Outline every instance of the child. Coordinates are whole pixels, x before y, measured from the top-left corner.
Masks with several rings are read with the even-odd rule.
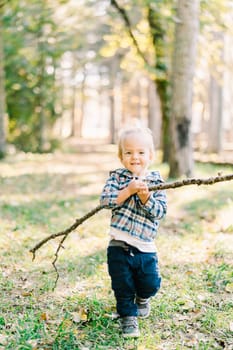
[[[118,155],[124,167],[111,172],[101,195],[100,202],[112,209],[112,214],[110,228],[110,240],[107,253],[108,268],[116,301],[117,313],[120,314],[123,337],[136,337],[140,336],[137,317],[145,318],[149,316],[150,310],[150,297],[154,296],[160,288],[161,278],[158,266],[158,260],[154,240],[157,232],[159,221],[166,213],[166,197],[164,191],[149,191],[149,187],[163,182],[158,171],[148,171],[148,167],[153,159],[154,150],[152,134],[149,129],[143,129],[136,127],[124,130],[120,136],[118,148]]]

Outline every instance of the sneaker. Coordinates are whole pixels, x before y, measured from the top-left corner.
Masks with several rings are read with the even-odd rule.
[[[150,314],[151,307],[150,306],[150,298],[145,299],[138,297],[136,298],[136,302],[138,310],[138,317],[143,318],[147,318]]]
[[[122,333],[123,337],[139,337],[140,335],[139,327],[138,324],[137,317],[133,316],[125,316],[127,317],[123,317],[121,320]]]

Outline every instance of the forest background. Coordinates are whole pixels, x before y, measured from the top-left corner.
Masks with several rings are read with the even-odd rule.
[[[116,156],[116,143],[119,130],[126,125],[142,125],[151,127],[156,145],[156,159],[152,167],[158,169],[164,178],[191,176],[209,177],[220,173],[232,173],[233,135],[232,89],[233,37],[233,6],[231,0],[198,1],[194,0],[117,0],[0,0],[0,224],[0,349],[15,350],[58,349],[83,350],[90,349],[186,350],[233,350],[232,294],[233,290],[232,262],[233,228],[232,224],[233,198],[232,181],[203,187],[190,186],[168,191],[169,212],[166,219],[162,222],[157,240],[163,280],[163,286],[157,298],[153,299],[151,317],[140,325],[142,336],[136,341],[122,339],[115,315],[115,307],[106,265],[107,230],[109,223],[109,212],[102,211],[70,234],[59,254],[57,265],[60,277],[56,289],[52,290],[56,276],[52,263],[60,240],[52,240],[38,251],[33,264],[30,249],[42,239],[67,227],[98,204],[99,194],[110,169],[121,165]]]
[[[130,124],[142,124],[150,127],[153,131],[156,147],[163,151],[163,160],[169,162],[171,176],[189,175],[193,172],[192,159],[194,150],[204,153],[213,153],[232,150],[233,136],[232,88],[231,84],[232,78],[233,47],[232,42],[232,2],[225,0],[181,2],[169,1],[96,1],[31,1],[1,0],[0,53],[0,94],[1,98],[0,119],[0,149],[2,156],[6,151],[7,143],[27,152],[46,152],[54,150],[64,138],[75,137],[101,138],[105,141],[115,143],[120,127]]]

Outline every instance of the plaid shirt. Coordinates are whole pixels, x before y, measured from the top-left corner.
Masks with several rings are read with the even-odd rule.
[[[131,172],[124,168],[125,169],[120,169],[110,172],[110,176],[107,180],[102,192],[100,199],[100,203],[107,206],[112,209],[112,214],[110,226],[116,229],[138,238],[145,242],[152,242],[155,237],[156,236],[159,224],[159,220],[165,216],[167,208],[166,196],[165,191],[153,191],[145,204],[142,204],[137,194],[132,195],[124,202],[119,205],[116,202],[118,196],[118,192],[128,186],[129,182],[133,180],[133,176]],[[149,187],[163,182],[159,172],[157,171],[151,171],[144,179]]]

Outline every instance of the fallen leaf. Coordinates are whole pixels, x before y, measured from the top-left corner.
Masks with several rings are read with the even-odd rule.
[[[7,339],[8,339],[7,335],[3,334],[0,334],[0,345],[7,345]]]
[[[233,283],[229,283],[225,286],[225,290],[230,293],[232,293],[233,291]]]
[[[40,320],[45,321],[49,320],[48,319],[48,318],[46,313],[42,313],[40,316]]]
[[[88,318],[87,311],[84,309],[80,309],[79,311],[72,313],[72,318],[73,322],[77,323],[82,322],[86,322]]]
[[[25,291],[20,294],[24,297],[31,296],[32,295],[32,291]]]
[[[79,312],[75,312],[73,313],[72,314],[72,318],[73,322],[77,323],[81,322],[80,312],[79,314]]]
[[[82,321],[86,322],[88,317],[87,313],[85,309],[82,309],[81,312],[81,321]]]
[[[199,294],[200,295],[197,295],[198,300],[203,301],[207,298],[203,295]]]
[[[116,319],[118,319],[120,317],[118,313],[117,312],[113,312],[111,313],[106,313],[104,316],[113,320]]]
[[[188,300],[188,302],[187,300],[183,306],[182,304],[182,310],[186,311],[191,310],[193,310],[195,308],[195,304],[192,300]]]
[[[38,340],[36,339],[33,339],[26,341],[31,345],[33,350],[36,350],[37,348]]]
[[[190,316],[188,315],[180,315],[180,313],[177,319],[177,320],[181,321],[185,320],[189,320],[190,318]]]

